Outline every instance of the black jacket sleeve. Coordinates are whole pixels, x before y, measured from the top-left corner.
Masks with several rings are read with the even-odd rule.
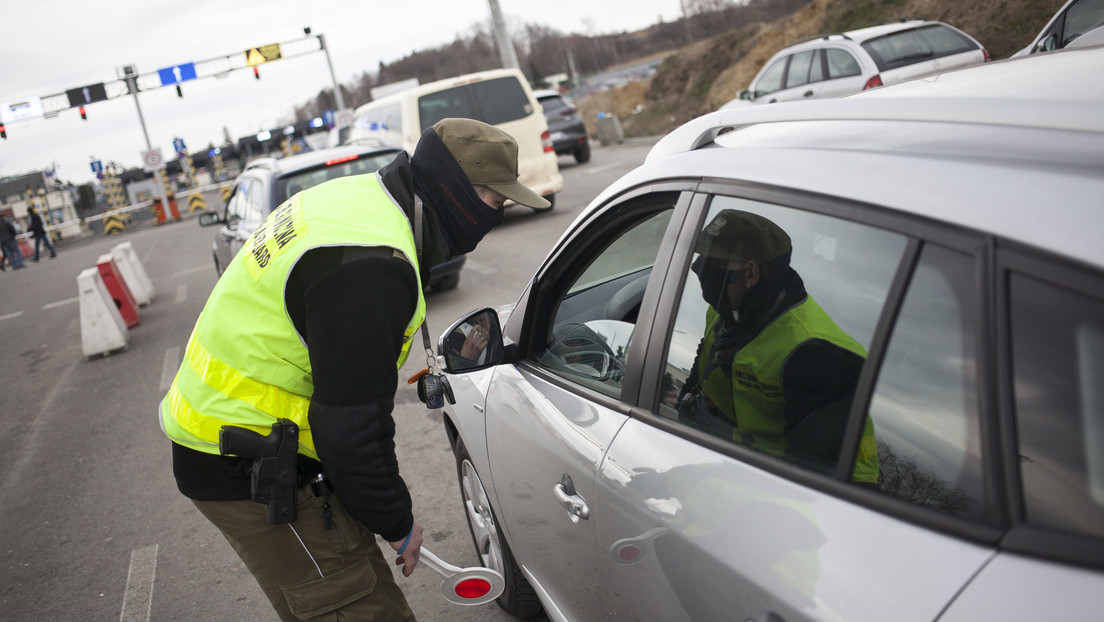
[[[341,247],[312,250],[293,271],[287,289],[288,311],[309,349],[314,386],[308,419],[322,467],[346,509],[355,518],[389,541],[402,540],[414,524],[410,496],[399,472],[394,440],[395,428],[392,412],[398,381],[397,361],[406,327],[416,308],[417,284],[412,265],[387,250]]]

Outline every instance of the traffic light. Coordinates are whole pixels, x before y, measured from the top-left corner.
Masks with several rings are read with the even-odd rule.
[[[253,68],[253,72],[256,79],[259,80],[260,78],[258,67],[254,66]]]
[[[87,120],[86,112],[84,106],[80,106],[79,108],[79,112],[82,119],[83,120]]]
[[[6,139],[7,138],[6,129],[3,123],[0,123],[0,138]]]

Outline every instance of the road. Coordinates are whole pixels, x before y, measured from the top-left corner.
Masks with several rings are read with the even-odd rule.
[[[58,257],[0,274],[0,337],[5,365],[0,378],[0,470],[0,610],[9,621],[118,620],[129,622],[185,620],[275,621],[267,600],[219,533],[175,490],[168,443],[158,427],[157,408],[180,361],[190,331],[216,279],[209,251],[214,230],[198,228],[193,215],[175,224],[136,227],[114,236],[101,236],[60,244]],[[474,308],[512,303],[560,234],[601,189],[642,161],[651,143],[630,143],[593,150],[593,159],[583,166],[561,157],[565,186],[552,211],[538,214],[520,206],[508,209],[504,221],[469,257],[458,289],[428,297],[430,332],[436,337],[455,319]],[[424,525],[426,546],[447,561],[465,567],[477,560],[461,507],[454,462],[437,412],[425,410],[411,387],[403,384],[397,393],[395,414],[400,468],[413,497],[416,517]],[[156,291],[152,304],[141,308],[141,324],[130,330],[127,350],[90,361],[83,356],[76,276],[124,240],[131,242]],[[465,609],[447,603],[439,594],[440,579],[429,568],[419,568],[411,578],[396,577],[420,620],[510,620],[494,603]],[[406,378],[424,366],[424,357],[415,349],[399,378]]]

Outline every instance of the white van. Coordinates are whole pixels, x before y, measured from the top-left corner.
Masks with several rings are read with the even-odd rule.
[[[412,153],[423,131],[443,118],[454,117],[473,118],[496,126],[514,137],[519,145],[519,180],[554,205],[554,194],[562,189],[563,182],[550,134],[541,108],[522,73],[515,69],[499,69],[464,75],[417,86],[379,98],[354,110],[354,125],[346,141],[350,143],[367,138],[374,138]]]

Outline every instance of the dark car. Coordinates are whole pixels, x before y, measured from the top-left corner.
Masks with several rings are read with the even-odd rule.
[[[577,163],[584,163],[590,160],[590,149],[585,126],[575,106],[568,102],[563,95],[556,91],[548,90],[539,90],[534,93],[543,108],[555,150],[557,155],[573,155]]]
[[[280,159],[262,158],[250,162],[236,180],[231,194],[221,211],[202,214],[199,220],[201,226],[221,225],[213,244],[213,254],[216,272],[220,275],[263,219],[285,201],[297,193],[329,180],[351,175],[371,173],[391,162],[399,152],[397,148],[372,144],[357,144],[309,152]],[[433,268],[428,288],[436,292],[457,288],[465,258],[461,255]]]

